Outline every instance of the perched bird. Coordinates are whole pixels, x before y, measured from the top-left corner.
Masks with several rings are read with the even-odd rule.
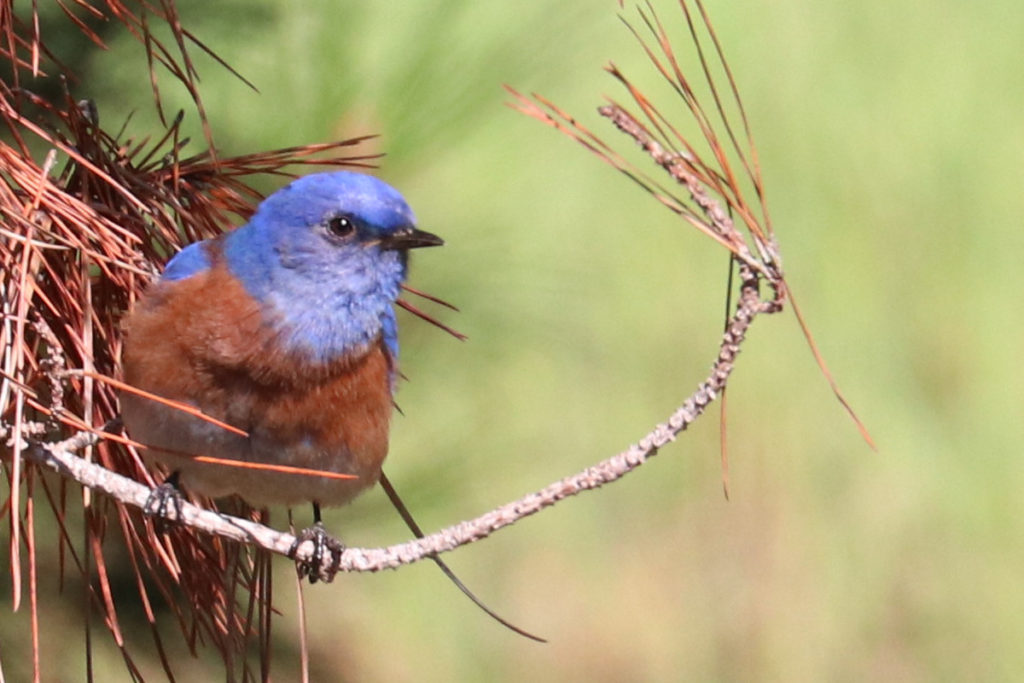
[[[408,249],[444,244],[440,237],[416,228],[413,212],[397,190],[368,174],[340,171],[314,174],[297,180],[263,200],[248,224],[222,236],[189,245],[169,261],[161,278],[151,286],[127,319],[123,363],[126,382],[137,389],[199,409],[205,415],[233,427],[237,432],[147,397],[125,391],[121,398],[122,417],[132,439],[146,446],[146,454],[166,464],[186,489],[212,497],[236,494],[255,507],[312,502],[319,524],[319,505],[342,505],[378,481],[386,454],[397,370],[398,342],[394,305],[407,274]],[[353,475],[349,480],[196,461],[197,456]]]
[[[442,238],[416,228],[413,212],[397,190],[372,176],[351,172],[326,172],[303,177],[263,200],[248,224],[219,237],[189,245],[168,262],[162,277],[150,287],[126,321],[123,360],[125,382],[136,389],[180,405],[171,405],[134,392],[121,393],[122,418],[131,438],[145,446],[145,454],[171,468],[172,496],[178,484],[210,498],[236,494],[255,507],[312,502],[316,524],[299,536],[315,541],[312,562],[299,564],[300,577],[331,579],[319,574],[324,551],[339,559],[342,545],[327,535],[320,523],[320,506],[344,504],[378,481],[416,537],[424,536],[380,469],[386,456],[397,371],[398,343],[394,306],[407,273],[409,249],[442,245]],[[431,558],[465,595],[495,620],[523,636],[544,642],[492,612],[436,555]],[[259,465],[287,466],[304,472],[271,471]],[[159,508],[167,498],[167,486],[154,498]],[[207,461],[210,457],[249,465],[244,467]],[[310,472],[355,475],[345,480]],[[202,417],[183,410],[181,404],[200,410]]]

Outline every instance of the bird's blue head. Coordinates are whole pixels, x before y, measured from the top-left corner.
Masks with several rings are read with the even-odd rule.
[[[266,307],[269,322],[276,326],[287,349],[305,354],[313,361],[324,362],[363,348],[382,334],[393,354],[397,355],[397,337],[393,306],[406,275],[408,249],[444,244],[439,237],[416,228],[413,212],[396,189],[371,176],[346,170],[308,175],[279,190],[263,201],[249,223],[226,236],[223,249],[228,267],[250,295]]]

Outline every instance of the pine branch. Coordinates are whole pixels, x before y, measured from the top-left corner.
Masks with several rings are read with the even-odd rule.
[[[761,300],[759,292],[760,276],[741,266],[742,281],[737,309],[730,318],[719,346],[719,353],[707,377],[673,414],[628,449],[583,470],[472,519],[451,526],[417,540],[381,548],[346,548],[336,569],[330,566],[331,559],[326,557],[320,573],[327,579],[333,578],[332,571],[371,572],[396,568],[475,542],[573,496],[614,482],[640,467],[698,419],[725,388],[750,325],[758,314],[776,312],[782,308],[777,300]],[[19,445],[26,457],[120,503],[142,509],[153,491],[148,487],[81,457],[75,452],[100,442],[108,433],[84,431],[58,443],[45,443],[22,436]],[[184,501],[181,506],[167,506],[163,516],[193,529],[299,560],[309,560],[312,556],[312,542],[307,541],[295,548],[296,537],[252,521],[204,509]],[[0,424],[0,437],[12,432]]]

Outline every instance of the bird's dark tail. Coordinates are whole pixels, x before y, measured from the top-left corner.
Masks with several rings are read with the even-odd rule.
[[[431,555],[430,557],[459,590],[484,612],[496,621],[514,632],[529,639],[543,643],[547,641],[516,626],[497,614],[484,603],[462,582],[439,556]],[[419,539],[423,538],[424,534],[384,473],[382,472],[380,478],[380,483],[387,496],[412,533]]]

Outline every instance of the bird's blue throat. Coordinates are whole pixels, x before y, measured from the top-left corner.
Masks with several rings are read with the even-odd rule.
[[[325,258],[322,246],[307,248],[301,244],[273,244],[250,225],[236,230],[224,239],[224,253],[229,270],[242,284],[248,294],[268,309],[268,318],[280,334],[286,350],[300,353],[315,362],[329,362],[347,354],[360,353],[382,336],[393,358],[398,358],[397,326],[393,306],[406,275],[406,254],[357,243],[342,248],[345,253],[334,253],[335,258]]]

